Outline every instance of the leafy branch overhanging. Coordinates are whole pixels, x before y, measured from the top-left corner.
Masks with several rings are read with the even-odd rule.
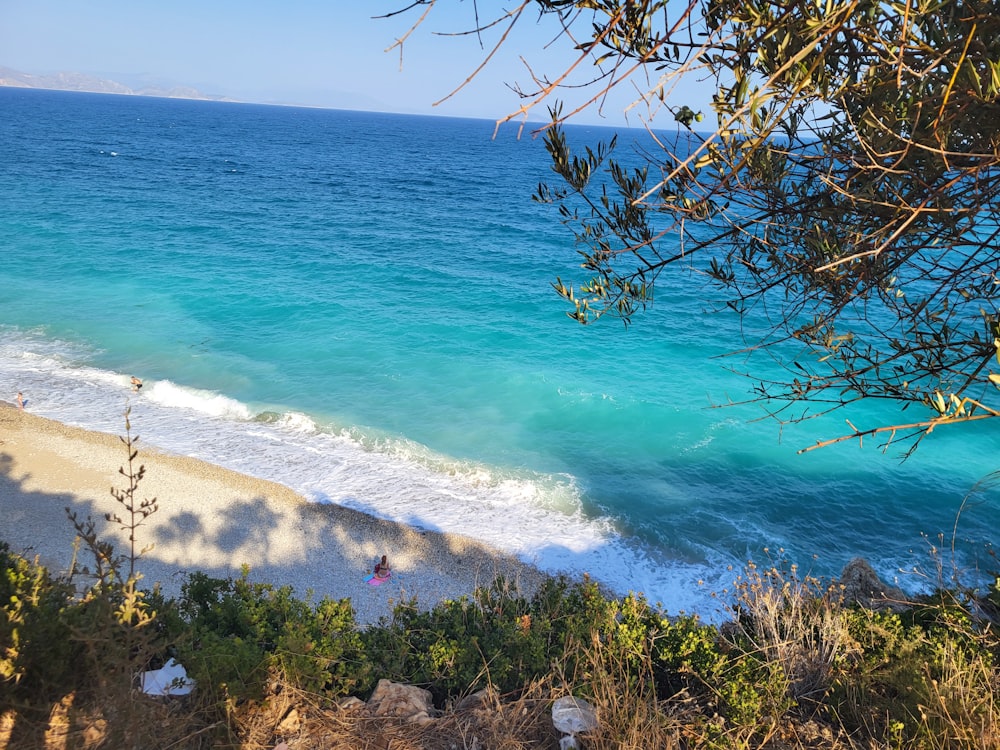
[[[999,0],[688,0],[532,0],[540,20],[557,20],[563,38],[581,55],[569,70],[551,79],[530,72],[535,89],[518,89],[527,103],[500,122],[520,117],[569,88],[589,86],[596,93],[566,115],[555,103],[542,130],[559,185],[540,184],[535,199],[557,205],[563,222],[573,227],[588,278],[574,286],[558,278],[553,287],[572,305],[569,315],[585,325],[608,315],[628,322],[653,301],[661,273],[674,266],[703,273],[720,289],[726,306],[741,316],[749,352],[770,357],[786,373],[760,381],[753,394],[783,423],[815,416],[866,398],[928,408],[928,418],[858,429],[831,442],[880,434],[913,448],[937,427],[1000,417],[1000,311],[997,304],[1000,264],[1000,8]],[[634,87],[655,149],[618,156],[616,140],[572,152],[563,124],[583,107],[593,105],[624,84]],[[693,78],[712,90],[713,130],[700,129],[705,114],[677,100],[677,82]],[[581,83],[569,76],[586,58],[595,73]],[[656,117],[677,123],[673,135],[651,128]],[[525,2],[505,17],[511,25],[527,17]]]

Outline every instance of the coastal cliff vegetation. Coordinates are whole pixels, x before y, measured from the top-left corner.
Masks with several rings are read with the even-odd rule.
[[[95,533],[95,523],[67,512],[80,540],[79,556],[66,575],[57,575],[0,543],[0,749],[69,748],[300,750],[347,748],[555,748],[561,745],[553,720],[553,702],[570,695],[594,707],[598,723],[580,730],[577,740],[583,748],[876,748],[921,749],[1000,748],[1000,582],[965,587],[958,576],[941,576],[938,588],[912,600],[881,583],[867,565],[858,561],[836,581],[815,579],[778,555],[766,568],[750,563],[736,575],[732,589],[716,593],[727,618],[712,624],[633,594],[615,597],[589,579],[548,578],[535,591],[522,591],[501,577],[465,596],[422,609],[414,599],[397,601],[391,615],[371,624],[358,624],[350,600],[321,599],[242,576],[223,580],[191,571],[176,599],[142,586],[142,526],[160,505],[138,492],[145,473],[126,412],[124,487],[110,490],[119,510],[104,519],[128,532],[129,548],[122,555]],[[150,690],[147,676],[178,663],[186,671],[168,686]],[[402,684],[420,692],[418,708],[386,695]]]
[[[191,574],[177,600],[141,590],[135,577],[80,588],[80,581],[61,578],[0,546],[0,748],[289,748],[556,748],[560,741],[551,719],[552,701],[570,694],[595,706],[599,725],[577,737],[584,748],[1000,748],[1000,641],[997,630],[1000,592],[995,584],[980,593],[945,588],[913,601],[884,601],[875,609],[849,600],[842,585],[799,574],[792,566],[748,567],[725,595],[733,618],[716,625],[665,610],[636,595],[614,598],[591,581],[548,580],[536,593],[522,594],[500,579],[466,597],[421,612],[412,600],[398,602],[391,617],[363,628],[354,621],[350,600],[315,602],[285,587]],[[373,691],[385,680],[429,690],[432,706],[417,722],[372,708]],[[141,689],[141,675],[171,661],[182,664],[195,689],[179,696],[149,695]]]

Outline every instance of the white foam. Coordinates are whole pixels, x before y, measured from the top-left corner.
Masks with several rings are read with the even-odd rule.
[[[253,416],[251,410],[241,402],[210,391],[180,386],[168,380],[145,383],[142,392],[147,398],[168,408],[174,407],[198,412],[209,416],[240,420],[249,420]]]
[[[312,434],[318,431],[317,426],[313,419],[307,415],[295,412],[289,412],[281,415],[279,423],[282,427],[294,432]]]
[[[680,563],[668,554],[622,537],[609,519],[584,515],[580,492],[572,476],[521,472],[450,458],[402,437],[370,434],[359,428],[320,427],[311,416],[295,412],[268,412],[265,418],[254,419],[255,407],[223,395],[162,380],[147,379],[139,393],[132,393],[128,375],[75,364],[79,351],[29,335],[0,330],[0,394],[24,391],[34,413],[91,429],[122,435],[124,408],[129,407],[133,434],[141,434],[143,444],[190,456],[288,486],[313,502],[337,504],[421,528],[469,536],[534,564],[551,573],[588,574],[619,592],[644,591],[651,601],[668,602],[671,611],[697,612],[711,618],[718,606],[708,593],[727,574],[725,561],[710,561],[709,565]],[[708,580],[707,587],[698,587],[697,580]]]

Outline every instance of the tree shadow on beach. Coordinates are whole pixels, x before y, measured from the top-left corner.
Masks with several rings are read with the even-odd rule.
[[[231,555],[242,550],[264,551],[271,545],[271,531],[280,525],[281,516],[270,507],[265,498],[260,496],[247,500],[223,502],[224,510],[212,513],[217,529],[209,528],[202,517],[190,510],[170,515],[167,509],[166,519],[162,518],[153,530],[154,541],[158,544],[194,546]]]
[[[74,558],[73,541],[76,536],[72,523],[67,515],[67,508],[82,518],[90,516],[103,519],[103,512],[98,512],[94,503],[71,493],[53,493],[25,489],[26,484],[34,477],[30,474],[14,477],[14,459],[9,453],[0,453],[0,516],[5,520],[0,529],[0,539],[8,544],[12,551],[28,559],[38,556],[46,567],[56,576],[69,576],[71,564]],[[59,529],[65,529],[65,546],[58,541]]]

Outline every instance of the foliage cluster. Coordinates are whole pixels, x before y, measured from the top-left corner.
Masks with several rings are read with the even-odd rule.
[[[944,423],[996,416],[996,377],[989,377],[998,353],[996,292],[997,174],[1000,152],[996,123],[1000,105],[996,2],[957,1],[892,3],[735,2],[694,0],[679,17],[662,2],[589,3],[590,41],[581,45],[614,66],[632,62],[661,74],[649,96],[659,100],[679,77],[697,75],[711,85],[715,129],[697,133],[689,107],[664,106],[684,132],[634,169],[598,151],[573,159],[558,126],[546,136],[554,168],[567,187],[541,191],[540,197],[560,203],[584,248],[584,266],[595,274],[578,300],[563,286],[582,323],[608,310],[625,317],[651,300],[656,276],[681,258],[709,256],[700,264],[742,316],[752,310],[772,327],[747,332],[787,363],[789,379],[762,385],[760,396],[836,407],[869,396],[928,407],[934,417],[899,429],[920,436]],[[556,13],[568,24],[585,25],[581,4],[538,1],[543,12]],[[609,176],[607,188],[592,177],[603,169]]]
[[[1000,417],[1000,311],[996,301],[1000,214],[1000,4],[995,0],[680,0],[522,0],[509,9],[471,13],[474,32],[501,45],[533,17],[555,31],[547,46],[562,45],[576,56],[556,72],[534,67],[531,48],[520,50],[531,85],[511,85],[525,103],[505,118],[525,117],[542,102],[549,103],[550,122],[542,127],[554,177],[539,187],[535,199],[557,206],[559,219],[574,231],[583,270],[579,281],[557,279],[553,285],[582,324],[607,316],[629,321],[656,298],[669,303],[673,274],[694,270],[710,281],[712,305],[737,312],[758,400],[781,422],[803,419],[871,398],[923,412],[908,422],[855,427],[839,440],[879,435],[912,448],[935,428]],[[627,114],[648,130],[624,153],[624,134],[595,144],[593,135],[571,134],[565,128],[583,109],[608,107],[615,94],[628,96]],[[444,0],[408,4],[420,26]]]
[[[135,675],[175,656],[199,685],[189,715],[201,728],[190,748],[221,741],[240,745],[232,719],[241,705],[268,701],[280,683],[332,703],[350,694],[366,698],[379,678],[425,686],[443,709],[473,691],[485,688],[512,698],[547,680],[555,696],[569,692],[596,702],[607,722],[599,731],[609,746],[636,727],[627,725],[640,715],[668,726],[667,718],[683,708],[683,730],[705,747],[761,746],[808,716],[823,721],[845,736],[864,737],[883,745],[909,748],[1000,747],[1000,708],[997,698],[1000,639],[992,622],[978,618],[955,597],[942,594],[900,613],[880,613],[844,606],[833,589],[792,570],[747,568],[735,589],[733,619],[718,627],[688,616],[670,617],[638,596],[610,597],[589,581],[552,580],[527,597],[500,580],[467,598],[446,602],[421,613],[412,601],[399,603],[392,616],[371,627],[357,627],[349,602],[300,600],[287,588],[192,574],[178,600],[166,600],[154,591],[125,607],[128,589],[77,596],[73,588],[5,548],[0,549],[0,644],[0,704],[24,719],[55,705],[71,692],[97,700],[109,725],[124,720],[104,700],[140,715],[149,701],[134,689]],[[134,720],[123,733],[141,734],[143,722]],[[628,716],[623,716],[622,696],[629,696]]]
[[[371,676],[349,602],[324,599],[315,604],[296,598],[291,587],[249,582],[247,569],[238,579],[215,579],[200,573],[190,574],[178,602],[170,602],[161,619],[165,640],[172,644],[177,659],[185,665],[191,677],[217,700],[262,699],[271,675],[282,674],[297,688],[318,693],[347,694],[371,685]]]

